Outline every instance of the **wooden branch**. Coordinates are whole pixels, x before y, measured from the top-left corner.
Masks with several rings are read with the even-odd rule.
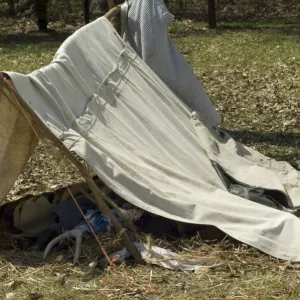
[[[121,9],[121,7],[120,6],[116,6],[114,7],[107,12],[104,16],[109,20],[110,20],[115,17],[120,13]]]
[[[136,231],[136,229],[133,224],[131,220],[128,217],[123,209],[122,209],[113,201],[111,199],[105,192],[101,190],[102,196],[108,205],[112,208],[117,210],[121,217],[126,227],[133,231]],[[82,194],[87,198],[94,202],[90,195],[85,190],[81,190]]]
[[[109,9],[111,9],[115,6],[113,0],[107,0],[108,5]]]
[[[122,33],[121,15],[121,5],[115,7],[105,14],[105,16],[112,24],[115,29],[118,33],[120,36]]]
[[[35,114],[29,105],[25,102],[17,91],[14,87],[12,82],[7,80],[6,79],[6,83],[1,75],[0,80],[0,88],[2,88],[4,93],[9,101],[11,95],[17,103],[14,103],[15,106],[20,104],[19,111],[21,106],[21,112],[33,119],[32,123],[31,123],[39,138],[45,138],[52,142],[54,146],[58,148],[62,154],[64,154],[76,167],[83,177],[87,183],[92,193],[95,204],[96,204],[101,212],[109,217],[114,228],[122,237],[124,244],[128,251],[137,263],[143,264],[144,262],[139,252],[136,247],[131,240],[126,230],[122,226],[113,214],[107,205],[100,191],[89,172],[87,166],[76,159],[76,158],[65,146],[44,124]]]

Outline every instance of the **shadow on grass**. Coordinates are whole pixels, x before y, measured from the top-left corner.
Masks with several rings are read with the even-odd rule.
[[[293,133],[289,132],[285,133],[281,132],[270,132],[248,131],[236,131],[226,130],[226,132],[236,140],[240,142],[245,144],[249,143],[253,144],[253,143],[257,144],[266,143],[270,145],[280,146],[287,147],[299,147],[300,143],[300,133]]]
[[[299,20],[293,19],[289,20],[283,19],[275,19],[277,20],[253,21],[236,21],[218,22],[216,30],[208,30],[206,23],[193,23],[190,25],[181,24],[176,26],[172,26],[170,31],[172,35],[176,35],[185,36],[193,34],[202,34],[206,32],[215,32],[216,34],[220,34],[230,32],[247,32],[251,31],[255,32],[259,32],[267,30],[272,32],[276,32],[280,34],[287,35],[291,35],[300,36],[300,24]]]
[[[15,43],[29,44],[48,43],[54,42],[55,43],[61,43],[73,33],[71,32],[60,32],[53,30],[49,29],[49,30],[43,32],[35,31],[31,31],[27,33],[15,33],[9,34],[2,36],[0,36],[0,44],[17,44]]]
[[[284,161],[289,163],[293,167],[299,171],[300,166],[299,162],[300,144],[300,133],[293,133],[289,132],[285,133],[279,132],[270,132],[248,131],[247,130],[243,131],[226,130],[227,133],[237,141],[243,144],[251,147],[255,146],[258,151],[265,155],[278,161]]]

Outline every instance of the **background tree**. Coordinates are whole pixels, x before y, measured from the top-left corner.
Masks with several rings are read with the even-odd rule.
[[[90,20],[90,1],[88,0],[83,0],[83,6],[84,18],[85,24],[88,24]]]
[[[37,21],[37,24],[40,31],[48,30],[47,29],[48,22],[47,19],[47,14],[48,0],[35,0],[34,3],[34,9]]]
[[[9,7],[9,11],[8,12],[9,16],[13,16],[15,13],[15,5],[14,0],[7,0],[7,3]]]
[[[214,29],[216,28],[216,4],[215,0],[207,0],[208,10],[208,22],[209,28]]]

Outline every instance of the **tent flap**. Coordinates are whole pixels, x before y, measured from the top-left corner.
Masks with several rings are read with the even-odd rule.
[[[3,201],[14,184],[19,175],[21,174],[27,162],[33,153],[38,143],[38,139],[35,135],[27,119],[17,110],[13,104],[14,103],[14,99],[8,95],[4,94],[4,91],[0,89],[0,109],[1,113],[0,124],[0,179],[1,177],[0,186],[0,201]]]

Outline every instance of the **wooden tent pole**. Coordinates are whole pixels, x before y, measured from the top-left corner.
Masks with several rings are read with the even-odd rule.
[[[107,0],[108,5],[109,9],[111,9],[115,6],[113,0]]]
[[[9,101],[11,95],[14,97],[20,107],[18,107],[18,110],[22,109],[24,114],[28,114],[32,119],[32,125],[34,130],[39,134],[38,138],[42,137],[47,139],[53,143],[76,167],[85,180],[91,191],[93,195],[93,198],[95,203],[103,214],[107,215],[110,219],[113,226],[117,233],[121,235],[125,246],[130,254],[135,260],[138,263],[142,264],[145,263],[136,247],[131,240],[125,228],[123,228],[106,203],[101,191],[96,184],[90,174],[88,169],[86,165],[77,160],[77,159],[53,133],[40,121],[31,108],[22,98],[13,86],[11,82],[6,83],[1,75],[0,80],[0,87],[2,86],[4,93]]]
[[[116,17],[121,10],[121,6],[119,5],[117,6],[116,6],[111,9],[104,15],[107,19],[111,21],[112,18]]]

